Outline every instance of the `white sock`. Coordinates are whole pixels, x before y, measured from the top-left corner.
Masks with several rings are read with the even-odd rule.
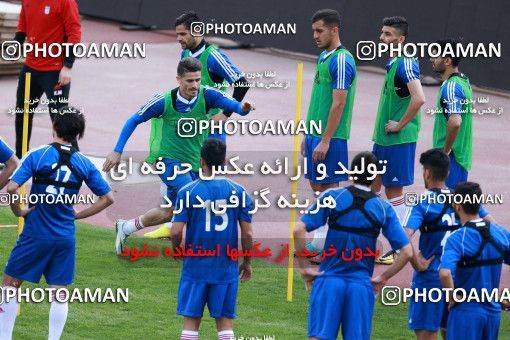
[[[48,340],[59,340],[63,331],[67,319],[68,311],[68,302],[62,303],[56,301],[52,301],[51,304],[49,316],[49,333]]]
[[[124,224],[122,228],[123,228],[124,233],[128,235],[133,233],[138,230],[140,230],[144,228],[144,226],[141,220],[141,216],[140,216],[136,218],[128,221],[125,223]]]
[[[233,330],[225,330],[218,332],[218,340],[235,340],[235,338]]]
[[[314,236],[311,242],[311,243],[316,249],[323,250],[324,248],[327,233],[329,227],[327,223],[314,231]]]
[[[409,207],[405,204],[404,196],[400,196],[389,200],[389,202],[392,206],[395,211],[400,222],[403,227],[406,222],[407,224],[407,216],[410,211]]]
[[[182,330],[180,339],[183,340],[198,340],[199,338],[199,332],[197,331]]]
[[[8,301],[4,301],[0,306],[0,340],[11,340],[14,326],[17,315],[18,310],[18,306],[17,297],[15,296]],[[4,293],[9,290],[16,289],[15,287],[7,286],[3,287]]]

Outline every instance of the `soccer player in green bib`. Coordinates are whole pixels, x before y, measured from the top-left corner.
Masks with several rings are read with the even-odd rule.
[[[106,172],[119,165],[122,153],[125,145],[138,124],[145,122],[152,118],[158,118],[162,120],[162,138],[152,140],[149,157],[145,161],[152,163],[157,161],[160,156],[165,166],[165,172],[159,175],[162,181],[167,187],[166,196],[172,203],[171,208],[164,207],[155,208],[132,220],[117,220],[115,224],[117,232],[116,245],[116,253],[121,255],[126,237],[130,234],[143,228],[162,224],[171,221],[177,193],[182,187],[198,178],[198,173],[200,165],[200,151],[203,143],[208,136],[208,131],[196,128],[192,132],[183,125],[199,127],[201,121],[210,119],[218,121],[228,119],[221,111],[211,116],[210,110],[217,108],[245,115],[254,110],[254,106],[248,102],[240,103],[224,93],[214,88],[201,86],[201,74],[202,64],[195,58],[189,57],[181,60],[178,65],[177,74],[178,87],[163,94],[156,96],[143,106],[125,123],[114,150],[107,158],[102,168]],[[192,166],[191,171],[185,171],[188,164]],[[195,122],[190,124],[191,119]]]
[[[450,161],[449,174],[446,180],[446,186],[454,190],[458,184],[467,180],[472,161],[472,90],[468,79],[463,73],[459,72],[458,67],[461,58],[457,56],[449,56],[445,55],[444,57],[431,57],[430,60],[433,70],[441,75],[443,81],[437,99],[437,108],[435,116],[433,135],[433,148],[441,148],[449,155]],[[459,42],[453,39],[443,39],[436,42],[444,52],[446,45],[451,45],[453,51],[456,51],[456,46]]]
[[[182,48],[181,59],[187,57],[193,57],[199,59],[202,64],[202,73],[201,84],[205,86],[209,86],[226,93],[227,85],[233,86],[232,97],[236,100],[241,102],[245,96],[249,88],[246,79],[239,70],[222,51],[215,46],[208,43],[201,34],[197,34],[197,32],[191,32],[191,27],[194,22],[200,23],[202,21],[194,11],[187,11],[175,19],[175,30],[177,35],[177,39]],[[151,232],[145,233],[144,236],[150,238],[162,238],[170,236],[171,224],[166,224]],[[151,139],[159,134],[161,122],[159,119],[151,119]],[[218,138],[226,144],[226,134],[218,131],[210,131],[209,138]],[[216,113],[221,111],[221,109],[210,109],[211,114]],[[228,117],[233,113],[224,109],[223,113]]]
[[[386,197],[395,210],[402,224],[409,211],[405,204],[403,190],[404,186],[412,185],[414,181],[414,164],[416,144],[420,127],[420,118],[419,109],[425,103],[425,98],[419,77],[420,73],[417,59],[391,55],[386,65],[386,72],[379,102],[374,131],[372,140],[374,141],[373,152],[380,161],[385,161],[386,170],[384,174],[378,178],[372,187],[373,191],[380,192],[382,183],[385,188]],[[383,26],[381,30],[380,42],[395,47],[405,44],[408,34],[408,24],[406,18],[396,16],[383,19]],[[378,258],[376,263],[385,264],[390,264],[394,262],[395,252],[391,251]]]
[[[334,173],[342,169],[339,165],[339,162],[348,170],[348,149],[347,142],[349,138],[353,106],[356,88],[356,67],[353,56],[341,43],[339,35],[340,17],[337,11],[330,9],[323,9],[316,12],[312,18],[313,37],[318,47],[323,50],[317,61],[315,75],[309,107],[307,120],[307,124],[313,121],[321,124],[322,133],[313,133],[306,135],[301,146],[302,155],[306,157],[307,167],[305,177],[309,180],[312,190],[322,192],[328,189],[339,187],[339,182],[348,180],[348,174]],[[319,263],[328,227],[325,225],[315,230],[313,241],[307,244],[307,248],[311,251],[317,251],[318,255],[311,261]],[[325,167],[325,173],[320,167]]]

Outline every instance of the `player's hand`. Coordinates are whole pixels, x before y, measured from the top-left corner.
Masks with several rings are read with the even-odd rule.
[[[309,291],[313,283],[313,282],[317,276],[321,276],[324,272],[319,272],[317,268],[306,268],[300,270],[301,274],[303,280],[305,285],[306,291]]]
[[[324,160],[329,149],[330,144],[328,143],[330,142],[325,142],[321,140],[314,150],[313,153],[313,160],[317,162]]]
[[[426,271],[435,257],[435,255],[432,255],[429,259],[425,259],[420,251],[418,254],[417,258],[416,258],[414,263],[412,263],[413,267],[417,272],[421,272]]]
[[[30,208],[25,208],[21,209],[17,212],[13,212],[16,217],[26,217],[29,213],[35,209],[35,206],[34,206]]]
[[[452,311],[450,310],[455,306],[456,302],[455,301],[453,298],[450,298],[450,300],[448,304],[448,311]]]
[[[120,163],[122,154],[114,151],[113,152],[109,154],[104,163],[103,166],[102,170],[105,172],[107,172],[111,170],[113,168],[117,168],[117,167]]]
[[[385,125],[385,130],[386,134],[395,133],[399,132],[400,131],[399,122],[391,120],[389,120]]]
[[[71,81],[71,76],[72,74],[71,69],[65,66],[60,71],[58,83],[61,85],[59,86],[64,86],[70,83]]]
[[[256,109],[254,105],[255,104],[253,104],[249,102],[243,102],[242,106],[241,110],[242,108],[243,113],[249,113],[250,111],[254,111]]]
[[[371,282],[373,286],[375,293],[378,294],[382,287],[385,286],[386,282],[379,274],[377,277],[371,278]]]
[[[239,269],[240,271],[240,281],[242,282],[246,282],[250,280],[251,278],[252,273],[252,269],[251,264],[243,263],[242,263]]]
[[[303,157],[305,157],[305,140],[303,139],[301,143],[300,150],[302,158]]]

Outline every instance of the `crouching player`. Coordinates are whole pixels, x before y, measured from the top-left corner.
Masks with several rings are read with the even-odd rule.
[[[184,244],[194,250],[199,247],[204,250],[215,250],[218,245],[221,253],[210,257],[184,257],[182,272],[178,293],[177,314],[184,316],[184,324],[181,339],[198,339],[198,332],[205,305],[207,304],[211,317],[215,318],[219,340],[234,340],[233,320],[236,316],[236,301],[238,286],[239,269],[237,261],[233,261],[226,253],[227,246],[231,249],[238,248],[238,222],[241,230],[241,239],[243,251],[250,251],[253,247],[251,217],[249,212],[254,205],[242,186],[228,179],[218,178],[210,180],[198,179],[182,187],[177,196],[178,207],[183,209],[174,216],[174,223],[171,229],[173,246],[177,247],[181,245],[183,230],[186,225],[186,239]],[[213,167],[219,167],[225,163],[226,145],[218,139],[207,139],[202,146],[200,164],[205,176],[211,176]],[[244,257],[240,269],[242,283],[251,279],[251,266],[250,257]],[[232,195],[237,196],[238,202],[247,202],[243,206],[227,207],[221,213],[214,208],[229,202]],[[191,208],[199,203],[205,202],[204,208]],[[183,204],[189,191],[189,206]]]
[[[73,108],[65,107],[55,117],[53,124],[53,143],[30,150],[22,160],[20,165],[11,178],[6,190],[12,195],[19,195],[19,187],[32,178],[32,184],[30,195],[41,197],[48,195],[60,196],[60,199],[47,199],[38,202],[33,206],[21,209],[19,199],[12,199],[11,208],[14,214],[25,218],[24,228],[12,252],[5,268],[2,286],[4,290],[16,291],[24,281],[38,283],[43,274],[50,288],[61,289],[73,283],[75,268],[75,220],[85,218],[98,213],[113,203],[113,195],[110,188],[96,168],[89,159],[75,149],[71,144],[84,135],[85,119],[79,111]],[[49,314],[49,340],[60,339],[67,317],[69,305],[61,300],[66,297],[65,292],[60,291],[63,296],[53,297]],[[0,340],[11,339],[18,310],[18,300],[14,297],[0,305]],[[83,182],[98,196],[94,204],[77,213],[71,204],[65,203],[47,204],[53,201],[72,202],[72,196],[77,195]]]
[[[336,202],[335,208],[321,206],[315,214],[304,215],[301,222],[294,231],[295,245],[298,252],[304,248],[306,232],[310,232],[328,222],[329,227],[325,245],[329,247],[333,246],[336,252],[332,257],[325,257],[318,269],[307,267],[303,257],[298,256],[297,261],[307,290],[313,281],[313,287],[310,298],[308,326],[308,338],[313,339],[336,339],[341,325],[343,339],[370,339],[371,323],[374,306],[374,289],[377,293],[388,280],[402,269],[412,256],[412,247],[392,206],[369,189],[373,181],[370,173],[366,172],[357,176],[352,186],[326,190],[318,199],[310,210],[317,211],[317,204],[328,197]],[[344,260],[340,253],[344,250],[348,253],[361,248],[364,253],[369,249],[375,251],[377,238],[381,230],[394,249],[400,249],[400,254],[389,268],[379,276],[372,278],[375,254],[350,261]],[[377,158],[371,152],[364,152],[354,156],[350,170],[361,167],[363,161],[368,169],[379,164]]]
[[[473,182],[466,182],[457,185],[454,194],[462,197],[462,202],[453,204],[454,211],[459,216],[462,227],[451,234],[446,241],[443,252],[439,274],[443,288],[449,289],[449,313],[447,325],[447,335],[449,340],[492,340],[497,339],[501,316],[501,306],[498,300],[488,301],[494,290],[499,288],[502,268],[502,263],[509,261],[510,243],[510,232],[500,225],[482,220],[479,214],[480,202],[476,197],[481,197],[482,191],[479,185]],[[456,303],[453,297],[453,289],[464,289],[467,299],[463,302]],[[469,300],[472,296],[478,296],[481,301]]]
[[[410,216],[404,223],[406,233],[410,239],[416,231],[420,229],[419,244],[419,251],[414,252],[411,262],[415,271],[412,282],[411,287],[420,291],[441,288],[441,283],[439,277],[440,260],[444,244],[451,233],[460,227],[460,223],[455,215],[453,208],[446,198],[454,192],[445,185],[449,171],[450,161],[448,156],[442,149],[436,148],[422,153],[419,160],[423,167],[423,176],[425,187],[427,191],[417,205],[413,207]],[[447,313],[445,301],[434,302],[411,299],[409,306],[408,328],[415,331],[417,340],[437,340],[437,333],[440,328],[445,331],[446,327]],[[489,222],[493,222],[492,218],[484,208],[480,207],[480,216]],[[446,338],[444,332],[442,338]]]

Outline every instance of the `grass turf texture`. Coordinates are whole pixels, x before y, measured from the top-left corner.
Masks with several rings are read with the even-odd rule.
[[[77,223],[77,267],[74,288],[129,288],[129,302],[117,304],[105,303],[71,303],[67,322],[61,339],[113,339],[145,337],[156,338],[177,338],[182,328],[182,317],[175,314],[177,291],[180,274],[180,264],[171,259],[161,257],[139,260],[133,263],[114,254],[114,235],[113,230]],[[298,273],[294,274],[294,302],[286,302],[287,269],[273,267],[263,262],[255,261],[252,280],[239,286],[235,332],[237,337],[256,337],[273,336],[277,339],[302,339],[306,338],[308,306],[308,295]],[[407,330],[407,304],[393,307],[384,306],[378,301],[375,308],[372,329],[372,339],[413,339],[415,334]],[[47,339],[49,303],[22,303],[21,314],[16,321],[14,339]],[[17,237],[17,228],[0,228],[0,266],[4,267]],[[201,339],[217,339],[214,321],[205,310],[200,332]],[[503,313],[500,329],[500,339],[510,339],[510,313]],[[16,224],[17,220],[7,208],[0,208],[0,225]],[[167,245],[165,241],[130,238],[127,245],[140,247],[146,242],[162,246]],[[37,285],[24,283],[23,287],[36,287]],[[41,282],[41,287],[47,286]]]

